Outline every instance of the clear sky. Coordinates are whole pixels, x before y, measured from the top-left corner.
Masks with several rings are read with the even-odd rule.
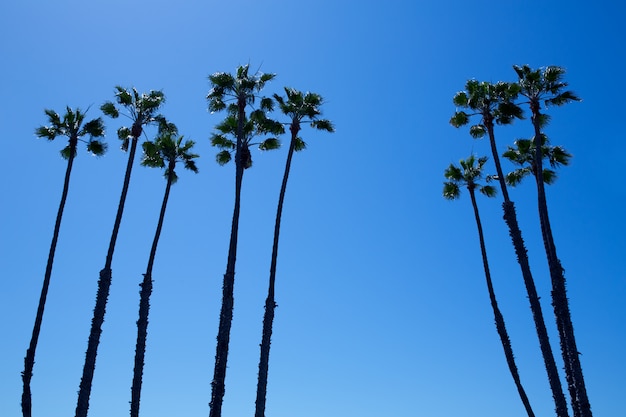
[[[0,415],[20,416],[21,370],[34,319],[64,176],[63,138],[49,144],[33,135],[36,127],[46,122],[43,108],[90,107],[90,117],[99,117],[101,102],[113,99],[115,85],[163,91],[168,99],[162,112],[197,144],[199,175],[182,171],[172,191],[153,274],[154,282],[141,412],[150,417],[207,416],[234,190],[234,166],[218,167],[208,138],[223,115],[207,113],[208,74],[246,65],[279,75],[264,91],[279,94],[285,85],[324,96],[324,115],[336,124],[336,134],[301,132],[309,149],[295,156],[284,211],[277,280],[277,308],[270,364],[267,415],[273,417],[359,416],[430,417],[523,417],[525,413],[509,374],[493,322],[469,197],[450,203],[441,197],[444,168],[471,153],[489,155],[488,142],[472,140],[465,129],[455,129],[447,122],[455,110],[451,99],[470,79],[515,81],[514,64],[564,66],[570,86],[584,101],[549,110],[553,122],[545,129],[553,144],[564,145],[575,157],[547,193],[556,246],[565,269],[575,329],[592,408],[596,416],[625,416],[626,370],[626,256],[622,157],[626,152],[620,92],[626,60],[624,26],[625,7],[621,2],[507,1],[328,1],[137,1],[9,0],[0,5],[1,92],[0,113],[5,153],[0,231]],[[74,412],[99,272],[103,267],[127,160],[114,133],[123,121],[106,119],[109,154],[98,159],[81,149],[75,163],[32,380],[34,417],[66,417]],[[244,176],[233,323],[223,416],[251,416],[254,408],[262,314],[267,285],[275,210],[287,147],[271,153],[253,152],[254,165]],[[128,413],[140,282],[145,269],[165,183],[161,172],[139,166],[137,158],[113,263],[113,279],[91,398],[90,417],[120,416]],[[523,382],[538,416],[551,416],[554,409],[519,268],[501,214],[500,200],[479,199],[496,292],[510,333]],[[550,285],[536,211],[535,185],[531,181],[512,191],[555,352],[559,352],[550,301]],[[514,139],[532,135],[529,120],[495,130],[501,153]]]

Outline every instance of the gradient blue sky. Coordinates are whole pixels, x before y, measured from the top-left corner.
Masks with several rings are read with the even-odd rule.
[[[198,145],[200,175],[182,172],[172,192],[156,263],[141,412],[150,417],[207,416],[218,319],[233,201],[234,167],[217,167],[208,138],[221,116],[206,112],[207,75],[219,71],[233,71],[240,63],[278,74],[265,93],[281,92],[284,85],[325,96],[324,115],[336,123],[336,134],[302,132],[310,148],[295,157],[284,213],[277,281],[277,314],[271,355],[267,413],[269,417],[369,416],[424,417],[523,417],[525,413],[507,369],[490,310],[469,197],[450,203],[441,197],[444,168],[471,153],[489,154],[488,144],[449,126],[453,96],[469,79],[514,81],[513,64],[565,66],[570,87],[585,101],[549,110],[553,120],[546,130],[553,143],[565,146],[575,157],[548,192],[553,231],[566,274],[578,344],[593,411],[598,416],[625,416],[626,256],[622,157],[626,152],[619,88],[625,65],[624,6],[619,2],[399,1],[180,1],[71,1],[11,0],[0,5],[1,112],[5,153],[3,199],[0,209],[0,415],[20,416],[21,370],[34,319],[65,168],[58,153],[65,141],[47,142],[34,138],[34,128],[46,122],[43,108],[90,107],[89,116],[98,117],[100,103],[113,98],[114,85],[163,90],[168,100],[162,112]],[[81,150],[75,164],[32,381],[34,416],[59,417],[73,414],[99,274],[104,262],[126,162],[115,133],[121,121],[107,119],[109,153],[98,160]],[[136,165],[113,263],[113,279],[91,398],[90,417],[106,417],[128,413],[138,305],[138,287],[147,259],[165,183],[160,172]],[[269,267],[275,207],[287,148],[271,153],[253,153],[255,163],[244,178],[234,317],[223,416],[227,417],[253,414],[262,313]],[[497,201],[480,200],[494,282],[525,385],[537,415],[551,415],[553,407],[521,277]],[[533,183],[512,190],[553,343],[557,341],[549,301],[549,280],[537,219]],[[528,120],[496,131],[501,151],[516,138],[532,134]]]

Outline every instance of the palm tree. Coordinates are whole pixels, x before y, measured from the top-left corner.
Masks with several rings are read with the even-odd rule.
[[[487,160],[486,156],[477,159],[472,155],[468,159],[460,161],[460,168],[452,164],[445,170],[444,176],[448,181],[444,183],[443,197],[452,200],[459,198],[461,185],[467,187],[470,195],[477,226],[484,270],[490,300],[494,315],[496,327],[503,347],[508,366],[523,404],[529,417],[534,417],[534,413],[520,379],[518,370],[503,316],[498,305],[490,273],[482,226],[475,194],[476,189],[488,197],[495,197],[496,189],[490,185],[482,186],[476,182],[482,178],[483,167]]]
[[[247,115],[246,108],[255,104],[256,98],[266,83],[274,78],[276,74],[266,74],[260,73],[249,75],[249,65],[239,66],[235,76],[223,72],[212,74],[209,78],[212,87],[207,96],[209,110],[213,112],[227,110],[228,115],[225,120],[216,127],[218,133],[212,134],[211,143],[221,149],[216,159],[221,166],[231,160],[233,150],[235,154],[235,198],[226,270],[224,275],[222,301],[217,339],[214,374],[211,384],[212,389],[210,407],[210,417],[220,417],[225,389],[225,381],[230,334],[233,314],[234,299],[233,295],[242,182],[244,170],[252,166],[250,148],[252,138],[260,134],[281,134],[284,130],[282,125],[267,118],[265,113],[273,109],[273,101],[269,98],[260,98],[260,107]],[[280,144],[277,138],[268,138],[260,144],[260,149],[267,150],[278,148]],[[228,137],[234,137],[234,141]]]
[[[298,135],[301,129],[301,122],[310,123],[311,127],[329,132],[335,132],[331,121],[317,118],[321,115],[320,107],[324,101],[320,95],[308,92],[304,94],[297,90],[285,87],[286,99],[276,94],[274,96],[282,112],[290,118],[289,127],[291,134],[290,145],[278,201],[271,261],[268,293],[265,304],[265,311],[263,323],[262,341],[260,349],[260,355],[255,417],[264,417],[265,413],[269,358],[274,312],[277,305],[275,301],[275,282],[280,228],[283,205],[292,159],[294,152],[305,149],[306,144]]]
[[[548,262],[552,286],[552,302],[558,329],[562,354],[565,366],[566,376],[571,399],[574,417],[591,417],[592,414],[587,394],[574,333],[566,290],[566,284],[563,268],[557,254],[549,219],[543,177],[535,175],[538,194],[538,208],[545,250]],[[563,68],[556,66],[549,66],[541,69],[533,70],[528,66],[513,66],[519,78],[520,95],[526,98],[531,111],[531,119],[534,130],[534,138],[542,138],[541,128],[549,121],[549,117],[541,112],[542,101],[545,106],[555,105],[559,106],[574,101],[581,101],[574,93],[565,89],[569,85],[562,80],[565,73]],[[532,162],[535,166],[534,172],[543,172],[542,152],[543,146],[534,146],[535,155]]]
[[[501,166],[495,140],[494,124],[509,124],[516,118],[522,118],[522,111],[513,101],[517,96],[520,87],[515,84],[500,82],[495,84],[471,80],[466,83],[466,91],[461,91],[455,95],[453,101],[456,106],[469,110],[472,112],[457,111],[449,122],[455,127],[460,127],[468,123],[471,116],[478,115],[481,119],[480,123],[470,127],[470,135],[476,139],[488,135],[497,172],[497,176],[504,199],[503,205],[504,219],[508,227],[527,292],[543,358],[558,417],[568,417],[567,405],[549,339],[539,299],[531,272],[526,249],[518,223],[514,204],[510,199]]]
[[[131,145],[119,204],[113,228],[104,268],[100,271],[95,305],[81,381],[78,396],[76,411],[76,417],[86,417],[88,412],[90,395],[95,367],[97,352],[101,334],[112,277],[111,265],[117,237],[122,217],[130,180],[137,144],[145,126],[156,123],[163,123],[164,119],[157,112],[160,106],[164,103],[165,97],[161,91],[151,91],[147,94],[139,94],[135,88],[129,90],[117,85],[115,95],[117,103],[128,111],[127,117],[132,121],[131,127],[122,127],[117,130],[118,136],[122,141],[122,150],[126,151]],[[106,102],[101,107],[103,113],[113,118],[119,117],[120,113],[113,102]]]
[[[54,110],[45,109],[50,124],[46,126],[40,126],[35,131],[36,136],[52,141],[59,136],[64,136],[69,139],[68,144],[61,152],[61,156],[67,160],[67,165],[61,199],[58,210],[47,262],[43,283],[35,321],[30,343],[26,353],[24,370],[22,374],[23,385],[22,402],[22,412],[24,417],[31,417],[31,391],[30,384],[38,340],[42,323],[45,305],[50,282],[56,248],[64,209],[68,193],[71,173],[79,141],[86,142],[88,152],[98,156],[103,155],[106,151],[106,144],[96,139],[104,136],[104,124],[102,118],[97,118],[84,123],[85,113],[79,109],[73,110],[68,106],[62,119]],[[90,136],[87,140],[81,139],[85,136]]]
[[[148,319],[150,304],[150,297],[152,290],[152,270],[170,191],[171,185],[177,181],[178,177],[175,171],[177,162],[183,162],[185,168],[197,173],[198,171],[194,160],[198,155],[190,152],[195,143],[189,140],[182,144],[183,136],[177,137],[175,128],[169,132],[162,132],[154,142],[149,141],[143,142],[144,155],[141,162],[142,166],[165,168],[166,186],[156,230],[150,253],[146,272],[143,276],[140,293],[139,318],[137,322],[138,329],[135,356],[133,380],[131,391],[131,400],[130,417],[139,417],[139,411],[142,381],[147,335]]]

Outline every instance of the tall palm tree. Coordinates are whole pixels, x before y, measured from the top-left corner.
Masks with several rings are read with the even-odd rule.
[[[85,113],[78,109],[74,110],[66,106],[66,111],[62,118],[58,113],[49,109],[45,110],[49,122],[49,126],[40,126],[35,131],[36,136],[51,141],[60,136],[68,137],[68,144],[61,152],[61,156],[67,160],[67,165],[61,199],[58,210],[47,262],[41,293],[30,343],[26,353],[24,370],[22,374],[23,385],[22,402],[22,412],[24,417],[31,417],[31,391],[30,384],[35,358],[36,349],[40,332],[49,287],[56,248],[64,209],[69,189],[71,172],[79,141],[86,142],[88,152],[98,156],[103,155],[106,151],[106,144],[96,139],[104,136],[104,124],[102,119],[98,118],[85,122]],[[86,136],[90,136],[86,141],[82,138]]]
[[[160,91],[151,91],[147,94],[139,94],[135,88],[129,90],[117,85],[115,96],[117,103],[127,111],[126,115],[132,122],[131,128],[122,127],[117,130],[118,136],[122,141],[122,150],[126,151],[131,145],[119,204],[113,228],[104,268],[100,271],[95,306],[93,315],[83,371],[79,389],[76,411],[76,417],[83,417],[87,416],[98,347],[100,339],[112,277],[111,267],[117,236],[119,231],[136,151],[137,143],[143,132],[145,126],[156,123],[163,123],[164,119],[156,113],[165,100],[164,94]],[[111,102],[105,102],[101,107],[103,113],[113,118],[119,117],[120,113],[115,104]]]
[[[311,127],[329,132],[334,132],[334,127],[329,120],[317,118],[321,115],[320,107],[324,101],[320,95],[308,92],[304,93],[291,88],[285,88],[286,99],[276,94],[273,96],[279,105],[280,109],[290,120],[288,124],[291,135],[290,145],[280,191],[277,210],[272,251],[269,282],[268,293],[265,304],[265,310],[263,322],[262,341],[260,348],[259,373],[258,378],[255,417],[264,417],[266,400],[270,348],[273,323],[276,305],[275,298],[275,282],[280,228],[283,205],[292,159],[294,151],[304,150],[307,144],[298,136],[301,129],[301,123],[310,123]]]
[[[591,417],[592,413],[587,394],[574,333],[566,290],[566,284],[563,268],[557,254],[549,219],[543,178],[539,175],[535,175],[538,197],[538,208],[544,245],[549,267],[552,286],[552,303],[560,339],[561,350],[565,366],[566,378],[570,393],[574,417]],[[513,66],[519,78],[520,95],[526,98],[531,111],[531,119],[534,130],[534,139],[543,137],[541,129],[549,120],[548,116],[542,113],[542,101],[545,106],[555,105],[559,106],[574,101],[581,101],[572,91],[566,90],[568,84],[562,80],[566,70],[557,66],[550,66],[533,71],[529,66]],[[535,155],[533,162],[535,172],[543,172],[542,152],[543,146],[534,146]]]
[[[148,141],[143,143],[144,155],[141,162],[142,166],[161,168],[165,168],[166,186],[156,230],[150,253],[146,272],[143,276],[140,293],[139,318],[137,322],[138,329],[134,365],[133,381],[131,391],[131,400],[130,417],[139,417],[139,411],[142,381],[147,335],[148,319],[150,304],[150,296],[152,292],[152,271],[158,243],[162,228],[165,213],[169,197],[171,185],[177,181],[178,177],[175,170],[177,162],[183,162],[185,168],[197,174],[198,170],[194,160],[198,155],[190,152],[195,142],[189,140],[182,144],[183,136],[177,137],[175,128],[171,131],[161,133],[154,142]]]
[[[470,195],[478,231],[480,245],[484,270],[490,301],[493,311],[497,331],[499,335],[509,369],[523,404],[529,417],[535,417],[526,393],[522,385],[504,319],[498,305],[490,273],[482,226],[475,194],[476,190],[488,197],[495,197],[496,189],[490,185],[484,186],[477,183],[482,177],[483,167],[487,160],[486,156],[476,159],[473,155],[465,160],[460,160],[460,168],[452,164],[445,170],[444,176],[448,181],[444,183],[443,197],[452,200],[459,198],[461,185],[468,189]]]
[[[219,131],[211,136],[211,144],[221,149],[217,156],[217,162],[222,165],[231,160],[233,150],[235,154],[235,197],[226,270],[224,275],[222,301],[217,339],[214,374],[211,384],[212,389],[210,407],[210,417],[220,417],[225,389],[225,382],[231,325],[233,315],[235,270],[242,181],[244,170],[252,166],[250,149],[251,141],[258,134],[282,134],[284,130],[282,125],[266,117],[266,112],[273,110],[273,101],[269,98],[261,98],[259,108],[247,115],[246,108],[254,105],[259,93],[268,81],[274,78],[276,74],[249,74],[249,65],[238,67],[235,77],[234,75],[222,72],[213,74],[208,77],[212,87],[207,96],[209,110],[213,112],[227,110],[227,118],[215,128]],[[278,148],[280,144],[277,138],[268,138],[260,144],[260,149],[267,150]]]
[[[510,199],[501,166],[495,140],[494,128],[495,124],[509,124],[516,118],[522,118],[522,111],[513,101],[517,96],[520,87],[515,84],[500,82],[494,84],[472,80],[466,82],[466,91],[461,91],[454,96],[453,102],[458,107],[467,109],[471,112],[457,111],[449,121],[453,126],[459,127],[468,123],[471,116],[476,115],[481,118],[479,123],[470,127],[470,135],[475,138],[480,138],[487,135],[489,139],[498,179],[504,200],[503,205],[504,219],[508,227],[509,231],[521,270],[527,293],[550,386],[555,404],[556,413],[558,417],[568,417],[567,404],[551,347],[540,302],[530,268],[526,249],[518,223],[514,204]]]

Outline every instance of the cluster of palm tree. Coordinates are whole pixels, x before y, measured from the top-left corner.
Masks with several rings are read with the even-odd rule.
[[[226,118],[216,126],[210,143],[219,149],[215,159],[222,166],[235,157],[235,200],[219,323],[209,416],[220,417],[224,394],[228,352],[234,302],[233,296],[242,182],[244,171],[252,166],[250,147],[256,145],[263,151],[277,149],[282,145],[278,137],[285,132],[285,126],[289,127],[291,135],[285,170],[280,190],[274,234],[268,292],[263,323],[255,417],[264,416],[267,387],[269,356],[275,304],[275,286],[278,245],[282,210],[293,153],[307,148],[299,134],[303,122],[316,129],[333,133],[335,126],[328,120],[320,118],[323,99],[318,94],[285,88],[285,97],[275,94],[271,98],[259,95],[265,84],[275,78],[275,74],[249,73],[249,65],[239,67],[234,75],[222,72],[209,76],[211,89],[207,96],[209,111],[226,111]],[[146,136],[145,127],[156,126],[155,139],[143,141],[141,165],[149,167],[163,168],[166,184],[160,212],[146,270],[141,284],[130,413],[131,417],[137,417],[139,413],[151,294],[153,286],[152,272],[171,187],[177,180],[176,167],[180,161],[187,170],[198,173],[195,159],[199,156],[193,152],[194,142],[179,135],[178,128],[158,112],[166,100],[162,91],[153,91],[141,94],[134,88],[128,89],[119,86],[115,88],[115,102],[107,101],[100,108],[104,115],[115,119],[122,115],[130,119],[130,127],[121,127],[116,131],[123,151],[128,151],[128,159],[119,202],[104,266],[99,275],[96,299],[75,412],[76,417],[87,417],[96,360],[112,278],[112,261],[130,182],[137,147],[141,138]],[[87,143],[87,151],[95,155],[103,155],[108,146],[99,139],[105,136],[105,126],[101,117],[85,122],[85,112],[67,107],[63,118],[52,110],[45,110],[49,125],[37,128],[35,132],[38,137],[50,140],[65,135],[70,141],[60,154],[68,161],[62,195],[55,226],[30,345],[27,349],[23,377],[22,412],[24,417],[32,415],[31,382],[35,360],[35,353],[42,324],[46,299],[51,279],[53,262],[64,208],[69,189],[70,176],[79,141]],[[269,117],[276,104],[287,120],[279,122]]]
[[[544,107],[561,105],[580,100],[574,93],[566,89],[568,85],[563,79],[566,70],[555,65],[533,70],[526,65],[513,67],[518,78],[517,82],[500,82],[494,83],[469,80],[465,86],[465,90],[454,95],[453,102],[458,109],[449,121],[455,128],[469,124],[471,116],[477,116],[480,120],[469,128],[469,133],[475,139],[488,136],[496,173],[486,177],[487,181],[497,180],[503,197],[503,217],[507,226],[521,270],[555,406],[556,416],[569,417],[569,409],[549,339],[539,298],[529,264],[527,251],[517,219],[516,208],[509,195],[507,186],[515,186],[532,173],[537,186],[538,208],[542,236],[549,268],[552,288],[551,295],[573,417],[588,417],[592,416],[573,328],[566,291],[563,270],[557,254],[549,219],[544,184],[552,184],[556,178],[554,168],[568,164],[571,155],[561,146],[551,146],[543,130],[549,121],[549,116],[544,111]],[[505,354],[508,366],[528,416],[535,416],[521,382],[505,324],[497,303],[488,263],[483,231],[475,196],[476,190],[490,197],[496,196],[496,189],[489,185],[480,185],[487,157],[477,158],[472,154],[469,158],[460,161],[460,167],[452,164],[445,170],[444,198],[455,199],[459,197],[461,185],[466,187],[470,194],[477,225],[485,275],[497,329]],[[513,163],[517,169],[505,175],[502,169],[495,139],[495,126],[511,124],[514,120],[523,118],[522,105],[529,105],[533,130],[533,139],[519,139],[501,155]],[[548,161],[550,168],[544,168],[544,159]]]
[[[253,165],[249,147],[255,144],[262,150],[272,150],[280,147],[280,141],[276,136],[284,133],[286,124],[291,134],[289,149],[280,191],[275,225],[268,291],[264,315],[255,411],[255,417],[263,417],[265,413],[269,357],[275,304],[275,282],[280,228],[283,205],[293,154],[306,148],[306,144],[299,135],[303,121],[318,130],[333,132],[335,126],[328,120],[319,118],[323,101],[320,95],[309,92],[305,93],[291,88],[285,88],[286,98],[274,93],[273,98],[261,96],[260,92],[267,82],[275,78],[275,74],[249,73],[249,65],[238,67],[235,75],[221,72],[208,77],[212,87],[207,96],[210,112],[226,111],[226,119],[216,126],[217,133],[212,135],[210,142],[221,150],[215,158],[222,166],[230,161],[234,151],[235,169],[235,198],[226,270],[223,281],[222,303],[219,322],[210,407],[210,417],[220,417],[222,413],[230,335],[234,304],[234,283],[242,182],[244,171]],[[283,123],[270,119],[268,115],[277,102],[281,111],[289,120]],[[253,143],[254,137],[264,138],[259,142]],[[258,108],[254,107],[258,100]]]

